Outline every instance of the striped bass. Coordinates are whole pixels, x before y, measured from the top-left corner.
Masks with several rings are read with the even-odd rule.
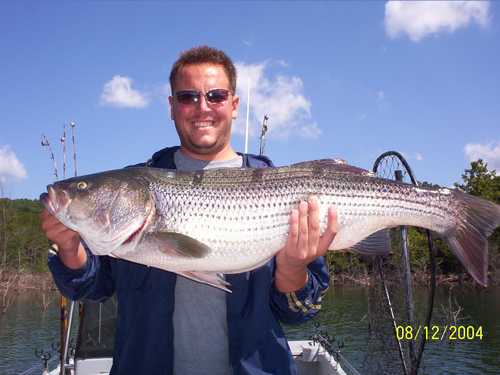
[[[500,223],[500,206],[489,201],[449,188],[425,188],[376,177],[368,171],[331,160],[316,160],[283,167],[258,169],[229,168],[186,172],[145,167],[127,168],[67,179],[48,186],[41,200],[50,213],[70,229],[77,231],[92,253],[99,255],[107,255],[170,271],[227,290],[228,286],[219,273],[239,273],[254,269],[264,264],[284,246],[288,233],[290,211],[313,194],[319,201],[321,231],[326,228],[328,207],[335,207],[337,215],[337,233],[328,250],[348,249],[365,254],[387,254],[390,250],[386,228],[404,225],[422,227],[436,232],[446,240],[452,252],[476,281],[483,286],[487,286],[488,248],[487,238]]]

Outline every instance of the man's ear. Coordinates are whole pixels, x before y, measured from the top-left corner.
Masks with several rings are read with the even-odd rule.
[[[239,97],[235,95],[233,96],[232,105],[232,118],[235,119],[236,119],[238,115],[239,101]]]
[[[169,95],[168,100],[170,112],[170,116],[171,120],[174,120],[173,115],[173,98],[174,97],[170,96]]]

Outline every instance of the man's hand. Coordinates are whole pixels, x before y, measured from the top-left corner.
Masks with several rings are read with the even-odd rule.
[[[275,285],[278,290],[285,293],[295,291],[301,289],[307,283],[307,265],[320,256],[324,256],[336,234],[336,214],[334,208],[329,208],[328,213],[328,220],[327,227],[322,235],[320,234],[319,217],[319,205],[316,196],[311,196],[307,202],[300,202],[298,209],[293,209],[290,215],[289,224],[289,233],[285,247],[278,252],[276,256],[276,264]]]
[[[59,257],[66,266],[71,269],[77,269],[81,268],[86,264],[87,256],[84,248],[80,241],[80,237],[78,233],[66,227],[45,209],[44,209],[40,215],[41,221],[41,228],[49,240],[53,242],[58,246],[59,252]]]

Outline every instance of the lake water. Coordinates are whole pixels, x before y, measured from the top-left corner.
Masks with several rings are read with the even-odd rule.
[[[450,304],[450,292],[448,288],[438,287],[435,300],[435,306],[432,325],[439,329],[439,334],[433,337],[431,328],[421,364],[419,374],[440,375],[458,374],[463,375],[475,374],[479,375],[500,374],[500,287],[483,290],[471,288],[453,288],[451,310],[456,311],[459,305],[462,308],[457,327],[472,327],[476,329],[474,335],[469,331],[471,337],[467,338],[467,333],[461,332],[465,337],[455,340],[450,340],[450,331],[441,339],[445,326],[448,322],[443,311],[448,311]],[[400,359],[395,349],[391,354],[387,353],[388,346],[380,346],[380,340],[375,340],[369,335],[368,302],[368,288],[333,288],[326,296],[324,307],[315,322],[319,321],[322,328],[326,328],[330,336],[343,343],[342,354],[363,374],[403,374]],[[296,327],[287,327],[288,337],[292,339],[307,337],[315,332],[314,322]],[[425,310],[427,291],[420,289],[415,292],[416,310]],[[392,332],[387,324],[384,337],[385,342],[394,343]],[[476,334],[480,326],[483,334],[482,340]],[[380,303],[385,307],[385,303]]]
[[[429,341],[424,354],[421,373],[434,375],[447,374],[500,374],[500,288],[491,288],[481,291],[469,288],[454,288],[453,293],[459,306],[463,308],[458,325],[465,326],[483,327],[483,338],[461,339],[451,342],[446,338],[442,341]],[[364,374],[401,373],[398,358],[384,356],[386,348],[373,341],[368,333],[368,290],[364,288],[332,288],[326,296],[322,311],[314,321],[320,323],[322,329],[326,329],[330,336],[334,336],[337,342],[344,342],[342,353]],[[58,299],[56,295],[46,311],[42,311],[42,304],[40,295],[24,293],[17,296],[7,312],[0,316],[0,375],[18,374],[38,363],[34,352],[41,349],[50,350],[52,343],[57,342],[59,329],[57,303]],[[285,328],[290,339],[305,339],[315,332],[315,325],[311,322],[298,326]],[[436,301],[436,318],[440,316],[441,307],[449,304],[447,288],[439,287]],[[421,301],[421,293],[417,293],[417,301]],[[385,338],[391,339],[390,333]]]

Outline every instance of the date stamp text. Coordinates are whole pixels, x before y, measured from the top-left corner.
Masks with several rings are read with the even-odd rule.
[[[482,340],[484,336],[483,327],[481,326],[467,325],[433,325],[429,326],[421,325],[417,326],[405,325],[397,325],[395,328],[396,336],[399,341],[406,341],[422,339],[428,341],[441,341],[448,340],[446,341]]]

